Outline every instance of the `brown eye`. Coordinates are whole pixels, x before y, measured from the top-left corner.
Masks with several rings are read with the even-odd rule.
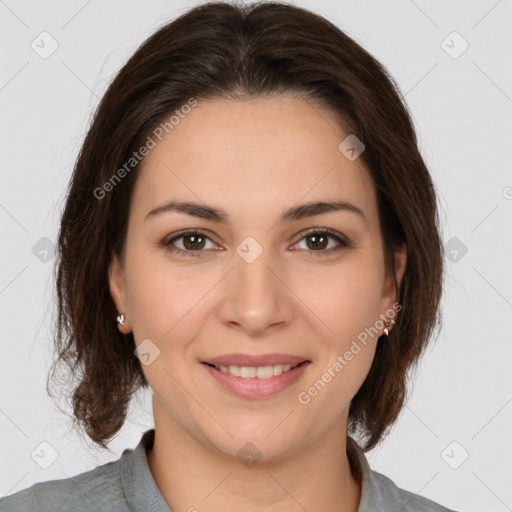
[[[201,235],[193,234],[191,235],[186,235],[182,236],[183,242],[184,247],[189,250],[199,250],[204,248],[205,242],[205,237]]]
[[[309,249],[313,250],[324,249],[328,246],[329,239],[330,237],[324,234],[312,234],[314,235],[309,235],[304,239],[308,240],[307,244]]]
[[[207,235],[195,230],[193,231],[183,232],[169,239],[162,242],[162,245],[171,252],[179,255],[196,257],[202,255],[208,247],[205,247],[208,241],[213,245],[209,249],[214,249],[217,247],[210,239]]]
[[[307,250],[310,254],[319,253],[318,255],[327,254],[337,251],[343,248],[349,247],[349,243],[339,235],[329,230],[313,229],[303,235],[303,237],[296,246],[297,248]],[[300,244],[304,239],[306,247],[300,247]],[[334,245],[331,241],[335,241]]]

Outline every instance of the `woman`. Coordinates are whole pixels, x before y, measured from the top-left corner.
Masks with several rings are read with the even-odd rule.
[[[364,453],[381,442],[404,406],[408,370],[417,363],[437,325],[442,281],[442,254],[434,186],[419,151],[411,119],[394,81],[374,58],[330,22],[304,9],[279,3],[259,3],[247,7],[211,2],[195,8],[158,30],[141,46],[116,76],[100,103],[75,166],[59,233],[57,279],[59,314],[56,339],[59,356],[53,368],[66,363],[78,380],[72,396],[76,421],[93,441],[104,448],[123,426],[132,394],[143,385],[152,388],[155,428],[145,433],[135,450],[125,450],[120,459],[69,479],[39,483],[0,501],[0,510],[93,510],[210,511],[225,510],[448,511],[441,505],[397,487],[388,477],[371,471]]]

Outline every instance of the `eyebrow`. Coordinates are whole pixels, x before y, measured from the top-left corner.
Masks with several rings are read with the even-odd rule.
[[[284,211],[279,218],[279,224],[294,222],[317,215],[333,212],[342,211],[350,212],[358,215],[366,224],[366,218],[362,209],[349,202],[341,200],[336,200],[332,201],[325,201],[311,202],[292,207]],[[220,223],[226,224],[230,224],[230,217],[227,212],[219,208],[202,204],[186,201],[169,201],[149,211],[144,220],[155,217],[168,212],[181,212],[196,217]]]

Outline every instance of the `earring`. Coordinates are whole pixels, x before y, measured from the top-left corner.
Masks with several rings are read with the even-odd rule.
[[[392,324],[395,324],[395,321],[392,319],[386,319],[384,322],[385,327],[384,328],[383,330],[385,335],[387,336],[389,335],[389,331],[388,327]]]
[[[124,326],[125,318],[124,314],[120,314],[122,315],[118,315],[116,318],[118,325],[122,326],[123,324]]]

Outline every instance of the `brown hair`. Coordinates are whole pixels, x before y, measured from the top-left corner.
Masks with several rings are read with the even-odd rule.
[[[134,336],[119,333],[115,320],[117,313],[108,287],[108,269],[113,253],[123,254],[131,195],[140,165],[136,165],[113,187],[104,187],[165,118],[191,99],[235,99],[296,92],[336,113],[347,132],[354,134],[367,146],[361,157],[376,187],[381,228],[388,258],[401,243],[407,247],[407,267],[398,293],[403,307],[387,340],[380,341],[368,376],[349,406],[349,431],[363,438],[365,452],[378,444],[398,417],[406,398],[408,370],[417,364],[438,323],[443,267],[435,189],[418,149],[415,131],[404,100],[394,80],[376,59],[329,21],[303,8],[274,2],[243,5],[215,2],[199,5],[159,29],[142,44],[114,78],[96,110],[74,168],[61,221],[55,275],[58,298],[58,315],[55,339],[56,358],[52,366],[52,377],[61,362],[78,381],[71,394],[74,418],[93,441],[104,448],[123,426],[133,394],[142,386],[148,386],[135,353]]]

